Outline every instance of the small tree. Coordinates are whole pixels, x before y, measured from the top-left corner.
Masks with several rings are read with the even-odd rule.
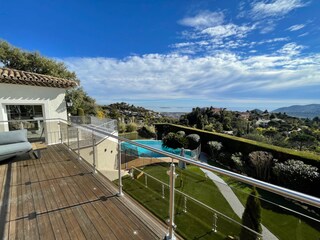
[[[245,226],[258,233],[262,233],[261,222],[261,205],[260,201],[258,197],[258,193],[254,187],[250,195],[248,196],[245,209],[242,218],[242,225]],[[259,239],[259,235],[243,227],[241,229],[240,236],[240,240],[255,240]]]
[[[259,179],[268,181],[270,179],[271,167],[273,162],[273,158],[272,154],[267,152],[261,151],[254,151],[256,152],[251,152],[249,155],[249,162],[252,167],[253,167],[254,171],[254,177],[258,178]]]
[[[296,134],[292,134],[294,135],[290,136],[289,141],[295,143],[293,144],[297,144],[300,151],[301,151],[304,146],[313,145],[316,139],[312,136],[304,133],[298,133]]]

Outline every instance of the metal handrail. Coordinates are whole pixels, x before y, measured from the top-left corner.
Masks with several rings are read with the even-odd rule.
[[[245,228],[253,233],[257,234],[260,236],[262,236],[263,235],[259,233],[242,224],[230,217],[209,206],[204,203],[185,193],[177,189],[174,189],[174,191],[190,199],[201,206],[206,208],[213,212],[218,214],[229,220],[229,221],[241,226]],[[159,183],[164,185],[168,188],[170,188],[170,185],[164,182],[141,170],[135,167],[132,168],[140,172],[141,172]]]
[[[278,194],[278,195],[302,202],[318,208],[320,208],[320,198],[319,198],[306,194],[292,190],[262,181],[246,176],[223,169],[216,167],[210,165],[205,163],[190,159],[167,152],[145,145],[127,139],[120,136],[115,136],[114,134],[104,131],[100,129],[88,128],[87,131],[93,131],[118,140],[123,142],[127,142],[133,145],[164,155],[164,156],[179,160],[199,167],[220,174],[230,177],[239,181],[256,187],[262,189]],[[59,118],[55,118],[51,119],[43,119],[46,120],[57,120],[66,122],[70,123],[67,120]],[[1,122],[9,122],[7,121],[0,121]]]
[[[120,136],[116,136],[100,129],[93,129],[93,128],[89,130],[91,130],[119,140],[123,142],[127,142],[131,144],[160,154],[165,156],[191,164],[210,171],[230,177],[239,181],[256,187],[262,189],[275,193],[281,196],[289,198],[311,205],[315,207],[320,208],[320,198],[319,198],[306,194],[292,190],[259,180],[233,172],[213,166],[206,163],[201,162],[177,155],[167,152],[145,145],[127,139]]]

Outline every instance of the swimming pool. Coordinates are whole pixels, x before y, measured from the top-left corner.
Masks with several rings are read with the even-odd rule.
[[[130,151],[130,150],[135,152],[136,149],[138,156],[143,157],[165,157],[164,155],[157,153],[151,151],[131,144],[124,141],[121,145],[122,150],[126,152],[126,151]],[[133,141],[135,142],[164,151],[175,154],[180,155],[181,151],[181,149],[175,149],[164,147],[162,145],[162,141],[160,140],[137,140]],[[190,158],[192,153],[190,150],[185,150],[185,157],[186,157]]]

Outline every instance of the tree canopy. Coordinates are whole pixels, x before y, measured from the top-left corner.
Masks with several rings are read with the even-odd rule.
[[[259,199],[259,195],[254,187],[250,195],[248,196],[246,204],[245,210],[242,217],[242,224],[245,226],[258,233],[262,233],[261,222],[261,204]],[[256,240],[260,237],[256,234],[243,227],[242,227],[240,235],[240,240]]]
[[[79,82],[79,80],[76,75],[75,72],[69,71],[64,63],[48,58],[44,56],[41,56],[39,52],[30,52],[22,50],[9,44],[8,42],[0,40],[0,61],[4,67],[47,75],[72,80]],[[87,95],[87,93],[80,87],[66,91],[66,98],[71,99],[73,103],[73,106],[68,108],[69,112],[74,115],[77,115],[78,108],[82,108],[86,114],[92,114],[96,115],[98,108],[96,104],[94,99]]]

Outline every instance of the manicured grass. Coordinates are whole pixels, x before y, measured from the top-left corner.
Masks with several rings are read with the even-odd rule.
[[[238,235],[240,231],[240,226],[228,221],[218,214],[218,233],[211,232],[213,220],[213,213],[207,209],[190,200],[187,201],[187,213],[183,213],[184,205],[184,197],[176,193],[176,200],[175,198],[176,209],[175,222],[177,226],[177,232],[186,239],[223,239],[228,235]],[[280,239],[289,240],[318,240],[320,236],[320,224],[294,213],[262,200],[262,223],[274,234]],[[220,212],[238,221],[241,221],[234,213],[229,205],[212,181],[206,178],[202,171],[198,167],[192,166],[188,166],[187,170],[181,170],[177,168],[178,177],[176,181],[176,189],[185,193],[210,206]],[[161,184],[150,178],[147,179],[147,188],[145,185],[145,179],[143,174],[139,179],[136,179],[140,172],[135,171],[135,180],[130,177],[125,177],[123,182],[125,191],[135,198],[157,216],[164,221],[168,220],[169,202],[169,191],[165,187],[165,199],[162,199],[162,189]],[[258,189],[259,193],[263,199],[276,203],[293,210],[310,216],[319,220],[319,216],[312,214],[301,207],[277,195]],[[251,191],[251,187],[225,176],[220,176],[232,187],[239,200],[245,205],[248,195]],[[160,180],[168,184],[169,178],[166,172],[169,168],[167,164],[144,167],[143,171]]]
[[[280,239],[289,240],[300,240],[304,239],[313,240],[318,240],[320,236],[320,223],[301,216],[288,210],[282,208],[276,205],[277,204],[293,210],[310,216],[319,220],[319,216],[311,213],[284,198],[272,193],[259,189],[258,190],[261,197],[262,215],[262,223],[274,234]],[[247,185],[234,180],[225,176],[221,176],[229,186],[232,187],[234,192],[242,203],[244,206],[248,195],[251,191],[251,187]]]
[[[176,207],[175,222],[177,226],[176,231],[182,236],[187,239],[223,239],[229,235],[238,235],[240,231],[240,225],[231,222],[218,213],[217,228],[218,232],[214,233],[212,230],[213,225],[214,213],[210,210],[189,199],[187,201],[187,212],[183,212],[185,201],[183,194],[176,193],[175,202]],[[215,185],[210,179],[206,179],[204,173],[197,167],[190,166],[185,170],[177,169],[178,176],[176,180],[176,189],[189,195],[204,203],[218,211],[239,222],[241,221],[234,213],[228,203],[221,194]],[[143,174],[137,179],[139,172],[135,169],[134,179],[128,176],[123,179],[124,190],[141,203],[152,212],[161,219],[165,221],[169,218],[168,214],[169,208],[169,190],[165,186],[165,199],[162,198],[162,185],[149,177],[147,180],[147,188],[145,185],[145,177]],[[168,165],[156,165],[145,167],[143,171],[164,182],[169,184],[169,178],[167,174]]]
[[[277,206],[277,204],[295,211],[320,220],[320,216],[311,213],[303,208],[280,196],[260,189],[257,189],[261,197],[262,213],[262,224],[264,225],[274,234],[280,239],[295,240],[305,239],[312,240],[319,240],[320,234],[320,223],[309,219],[300,215],[284,209]],[[226,176],[219,175],[232,189],[244,206],[245,206],[246,200],[252,189],[249,185],[242,183]],[[225,167],[214,161],[210,161],[210,164],[223,169]],[[267,201],[273,202],[269,204]]]

